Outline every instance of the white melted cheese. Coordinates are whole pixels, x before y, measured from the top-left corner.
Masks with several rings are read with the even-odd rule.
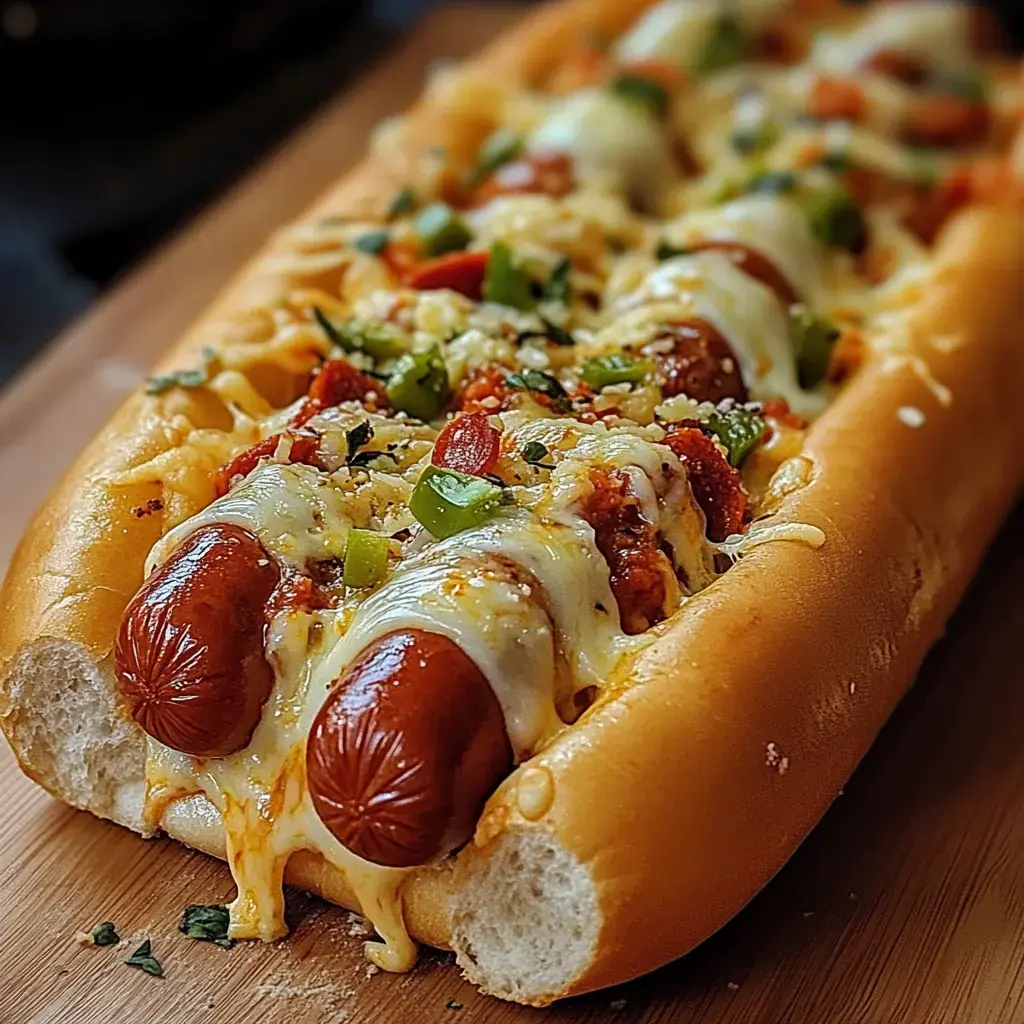
[[[722,9],[717,0],[665,0],[646,11],[629,32],[622,37],[615,48],[615,56],[623,63],[636,62],[656,58],[668,60],[687,70],[697,67],[715,31]]]
[[[529,149],[538,152],[566,153],[572,156],[578,179],[585,185],[632,194],[649,210],[657,210],[676,177],[676,170],[667,137],[661,125],[644,111],[604,89],[589,89],[574,93],[555,105],[552,112],[529,139]]]
[[[769,259],[803,300],[812,305],[819,303],[822,290],[821,269],[824,251],[811,233],[806,214],[797,204],[783,197],[767,195],[750,195],[716,207],[687,214],[666,226],[665,237],[672,244],[687,247],[703,241],[725,241],[738,242],[759,252]]]
[[[876,53],[883,50],[898,52],[935,71],[951,73],[965,70],[971,63],[971,29],[969,8],[965,5],[943,0],[903,0],[903,2],[877,5],[850,34],[823,32],[815,38],[810,59],[814,65],[836,74],[854,74]]]
[[[821,411],[827,401],[822,393],[805,391],[798,384],[787,315],[773,290],[739,270],[727,256],[718,252],[701,252],[666,260],[648,274],[640,288],[621,302],[619,307],[628,311],[598,336],[598,340],[627,342],[631,340],[630,329],[646,322],[678,322],[698,317],[711,323],[729,343],[739,360],[741,372],[752,397],[760,401],[782,396],[799,415],[813,415]]]
[[[345,509],[343,492],[331,485],[323,474],[308,466],[268,462],[258,467],[223,496],[192,517],[168,532],[151,550],[146,562],[146,575],[162,563],[186,537],[200,527],[214,523],[229,523],[250,531],[258,537],[265,549],[289,564],[304,567],[307,561],[337,557],[343,554],[347,535],[352,523]]]

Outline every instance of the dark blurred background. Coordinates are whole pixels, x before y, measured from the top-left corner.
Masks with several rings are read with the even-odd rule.
[[[323,102],[359,76],[434,0],[0,0],[0,383],[5,380],[124,270],[224,189]],[[1019,40],[1024,34],[1024,0],[1002,0],[993,4]]]

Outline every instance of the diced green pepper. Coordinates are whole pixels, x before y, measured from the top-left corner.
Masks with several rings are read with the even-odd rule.
[[[483,142],[478,152],[476,166],[466,175],[466,185],[472,189],[484,181],[499,168],[517,158],[525,146],[525,138],[522,133],[503,128],[495,131]]]
[[[411,213],[416,209],[417,203],[415,193],[411,187],[404,187],[396,193],[389,204],[386,215],[389,222],[394,220],[403,215]]]
[[[855,254],[863,251],[867,242],[867,229],[861,210],[847,189],[839,184],[806,193],[802,198],[812,231],[824,244],[848,249]]]
[[[764,172],[756,174],[747,180],[744,187],[744,191],[751,194],[766,194],[775,195],[793,191],[797,188],[798,182],[796,175],[790,172]]]
[[[379,255],[386,247],[390,238],[389,232],[385,229],[378,229],[363,234],[354,240],[354,245],[357,250],[369,255]]]
[[[745,56],[747,41],[745,33],[739,21],[730,14],[721,14],[718,19],[712,33],[698,62],[698,70],[705,75],[740,62]]]
[[[765,430],[765,422],[760,416],[740,406],[734,406],[724,412],[717,409],[701,417],[701,422],[716,434],[721,444],[726,448],[728,461],[733,467],[738,467],[758,444]]]
[[[740,155],[749,156],[760,153],[774,145],[780,138],[780,129],[776,122],[768,120],[763,120],[757,123],[739,128],[731,135],[731,144],[734,150]]]
[[[395,358],[403,354],[407,347],[400,333],[396,328],[384,323],[362,322],[353,318],[341,325],[335,324],[317,307],[313,307],[313,316],[330,341],[347,353],[364,352],[376,361],[384,361]]]
[[[415,517],[433,536],[443,539],[485,522],[506,502],[506,493],[500,487],[486,479],[449,469],[428,465],[422,472],[409,501],[409,509]]]
[[[451,392],[448,374],[440,349],[435,346],[425,352],[407,353],[398,360],[386,386],[386,393],[391,403],[395,408],[421,420],[428,421],[435,418],[443,411],[451,396]]]
[[[416,217],[413,223],[413,229],[422,242],[427,255],[436,256],[452,251],[464,249],[472,239],[472,233],[456,212],[444,202],[436,201],[424,208]]]
[[[348,534],[345,552],[342,579],[345,586],[356,588],[364,588],[376,585],[384,576],[387,568],[389,548],[389,541],[385,535],[362,529],[352,528]]]
[[[817,316],[805,308],[801,308],[794,315],[791,326],[791,334],[795,355],[800,386],[806,389],[814,388],[826,378],[833,347],[840,334],[839,330],[830,322]]]
[[[580,377],[597,391],[606,386],[622,383],[637,383],[643,380],[653,369],[652,365],[647,361],[625,353],[613,353],[586,360],[580,368]]]
[[[656,79],[638,74],[620,73],[611,81],[610,90],[622,99],[659,119],[664,117],[668,111],[669,95],[665,88]]]
[[[532,308],[535,303],[532,293],[530,280],[526,273],[516,262],[511,249],[502,242],[495,242],[492,246],[483,285],[483,297],[488,301],[523,310]]]

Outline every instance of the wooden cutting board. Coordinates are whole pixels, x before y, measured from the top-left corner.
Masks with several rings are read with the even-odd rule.
[[[0,1024],[284,1022],[550,1024],[1015,1024],[1024,1020],[1024,672],[1019,644],[1024,632],[1024,515],[1018,513],[1003,534],[945,640],[933,654],[918,683],[834,808],[787,868],[738,919],[689,957],[637,982],[540,1012],[479,997],[442,954],[428,953],[410,976],[369,975],[351,916],[300,893],[290,895],[292,936],[272,945],[245,944],[228,951],[187,939],[175,930],[180,911],[189,903],[226,901],[234,890],[226,866],[165,840],[147,841],[53,802],[19,774],[5,746],[0,749]],[[271,229],[291,217],[360,155],[372,124],[413,100],[430,60],[469,53],[512,20],[512,10],[463,5],[439,10],[353,92],[329,106],[264,165],[165,249],[122,282],[0,397],[0,565],[5,565],[28,516],[85,439]],[[85,949],[72,936],[103,919],[114,919],[124,941],[119,948]],[[167,975],[158,980],[120,962],[147,936]]]

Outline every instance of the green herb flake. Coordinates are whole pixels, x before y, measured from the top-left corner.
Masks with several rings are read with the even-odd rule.
[[[543,326],[543,330],[530,329],[522,331],[517,335],[516,342],[520,344],[536,338],[544,339],[560,347],[574,346],[576,342],[571,332],[557,325],[545,317],[540,317]]]
[[[352,318],[342,325],[332,322],[319,307],[313,306],[312,311],[314,318],[332,344],[348,354],[363,352],[375,361],[385,361],[400,356],[407,350],[398,330],[390,325],[383,323],[364,323]]]
[[[665,88],[655,79],[637,74],[620,73],[611,81],[610,90],[621,99],[659,119],[664,117],[668,111],[669,95]]]
[[[236,941],[228,936],[230,916],[226,905],[190,905],[185,910],[178,928],[182,933],[193,939],[212,942],[225,949],[231,949]]]
[[[764,120],[752,125],[744,126],[735,130],[730,139],[733,150],[744,157],[759,154],[773,146],[779,140],[781,132],[778,125],[775,121]]]
[[[568,303],[571,297],[571,284],[569,276],[571,269],[571,261],[569,257],[565,256],[558,261],[553,268],[550,276],[543,290],[543,298],[548,301]]]
[[[164,977],[164,972],[162,966],[152,953],[151,946],[151,940],[147,938],[128,958],[122,961],[127,965],[139,968],[149,974],[156,977]]]
[[[161,394],[173,388],[178,387],[189,389],[200,387],[208,383],[213,373],[214,364],[218,362],[218,355],[215,349],[209,348],[203,348],[203,365],[198,368],[174,371],[168,374],[151,377],[147,379],[145,390],[146,394],[155,395]]]
[[[402,216],[413,213],[417,206],[417,200],[412,187],[406,187],[397,192],[389,204],[386,213],[386,219],[391,222]]]
[[[383,252],[391,238],[388,229],[379,229],[364,233],[354,240],[354,245],[357,250],[368,255],[377,256]]]
[[[525,147],[525,138],[521,133],[506,129],[498,129],[485,139],[478,152],[476,164],[466,177],[466,187],[474,188],[482,183],[501,167],[517,158]]]
[[[813,234],[826,245],[844,248],[856,254],[863,251],[867,243],[867,228],[862,212],[850,193],[842,186],[837,184],[827,189],[817,190],[801,198],[806,211]]]
[[[698,70],[703,74],[708,74],[725,68],[742,61],[746,53],[747,41],[746,35],[740,22],[731,14],[723,13],[719,17],[698,61]]]
[[[96,925],[87,933],[79,939],[87,944],[99,947],[114,945],[121,941],[113,921],[103,921]]]
[[[542,469],[555,469],[554,464],[544,462],[550,453],[546,445],[538,441],[529,441],[522,447],[522,458],[529,464]]]
[[[764,194],[775,195],[787,192],[793,192],[797,188],[798,180],[794,173],[783,171],[781,172],[764,172],[756,174],[747,180],[744,187],[744,191],[751,194]]]
[[[726,448],[728,461],[733,467],[739,467],[760,441],[765,431],[765,421],[755,413],[741,406],[734,405],[728,408],[718,407],[700,417],[701,423],[716,435],[722,445]]]
[[[506,379],[508,386],[542,394],[553,400],[555,407],[564,412],[568,412],[571,408],[567,392],[557,378],[543,371],[532,369],[526,369],[509,375]]]
[[[680,256],[692,255],[694,250],[684,247],[677,247],[665,241],[658,242],[655,252],[655,257],[660,262]]]
[[[350,465],[358,450],[370,441],[374,435],[374,430],[369,420],[363,420],[346,433],[347,454],[346,463]]]

